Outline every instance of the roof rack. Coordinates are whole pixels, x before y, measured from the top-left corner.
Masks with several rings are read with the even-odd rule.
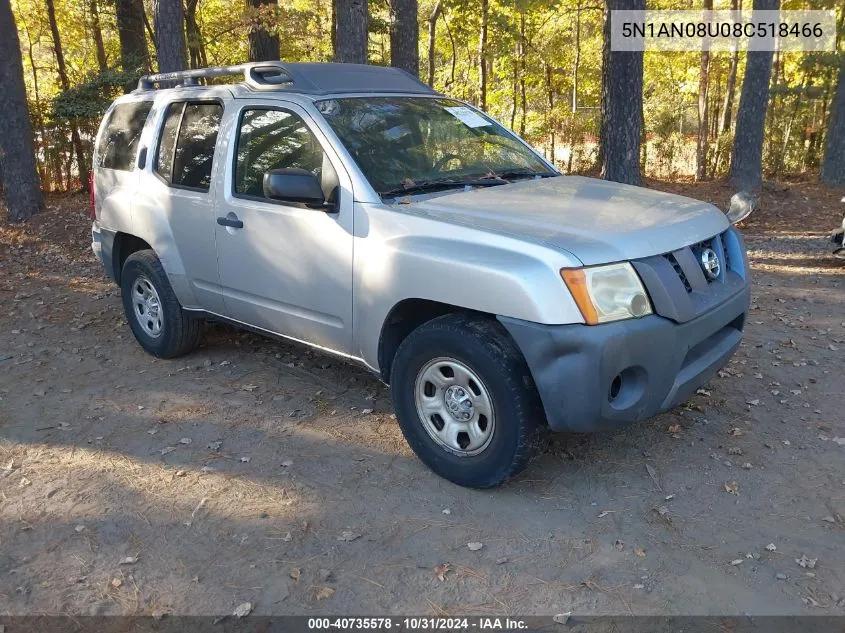
[[[139,92],[178,86],[199,86],[201,79],[225,77],[241,77],[243,85],[252,90],[290,90],[294,92],[318,95],[327,95],[341,93],[366,93],[391,92],[435,95],[439,94],[415,77],[399,68],[370,65],[335,63],[285,63],[278,61],[269,61],[147,75],[140,78],[137,88]]]
[[[293,78],[282,63],[275,62],[261,62],[222,67],[213,67],[148,75],[139,78],[138,91],[154,90],[157,83],[161,87],[165,84],[172,82],[182,86],[199,86],[199,79],[205,79],[230,76],[242,76],[245,83],[251,87],[259,89],[276,88],[293,83]]]

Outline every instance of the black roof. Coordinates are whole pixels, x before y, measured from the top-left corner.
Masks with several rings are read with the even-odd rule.
[[[287,63],[283,65],[293,81],[292,91],[314,94],[327,94],[347,92],[397,92],[427,94],[436,94],[431,88],[403,70],[397,68],[358,64],[330,63]]]
[[[434,95],[438,93],[406,71],[396,68],[370,65],[333,63],[288,63],[272,61],[258,62],[226,67],[216,67],[150,75],[139,79],[138,91],[154,90],[156,84],[163,88],[172,85],[198,85],[199,80],[230,76],[242,76],[244,85],[250,89],[285,91],[316,95],[327,95],[352,92],[366,93],[391,92]]]

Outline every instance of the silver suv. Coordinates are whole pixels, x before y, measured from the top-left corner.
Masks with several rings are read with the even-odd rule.
[[[542,425],[557,431],[596,431],[638,421],[680,404],[725,364],[739,346],[750,294],[744,243],[723,212],[708,204],[674,195],[577,176],[564,176],[513,133],[470,105],[442,96],[398,69],[354,65],[260,63],[144,77],[135,92],[117,99],[99,128],[92,173],[94,198],[93,249],[122,291],[125,313],[136,339],[147,352],[166,359],[187,353],[197,345],[204,321],[211,318],[306,344],[365,365],[391,386],[399,424],[413,451],[436,473],[463,486],[494,487],[524,467],[536,448]],[[241,82],[222,86],[222,76],[242,76]]]

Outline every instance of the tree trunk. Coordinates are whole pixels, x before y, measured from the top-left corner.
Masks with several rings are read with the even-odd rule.
[[[439,17],[442,11],[442,0],[438,0],[429,18],[428,35],[428,85],[432,88],[434,84],[435,62],[436,27],[436,25]]]
[[[0,83],[3,87],[0,93],[0,140],[0,179],[7,206],[9,221],[16,222],[26,220],[41,208],[42,200],[36,166],[32,132],[27,103],[20,44],[17,29],[9,0],[0,0]]]
[[[208,66],[207,59],[202,37],[196,17],[196,13],[198,8],[199,0],[186,0],[185,11],[185,23],[187,44],[191,68],[202,68]]]
[[[526,77],[526,57],[527,45],[525,25],[525,15],[523,11],[520,14],[520,37],[519,60],[520,105],[521,113],[519,135],[524,137],[526,132],[527,112]]]
[[[610,14],[612,10],[645,10],[645,0],[606,0],[607,10],[605,15],[603,53],[600,146],[601,178],[636,185],[641,183],[640,166],[640,154],[643,95],[643,52],[622,52],[610,50]]]
[[[840,67],[837,87],[832,107],[826,139],[825,151],[821,173],[821,178],[824,183],[830,185],[845,185],[845,58],[843,58]]]
[[[90,25],[95,46],[95,50],[99,69],[101,73],[106,70],[108,66],[103,40],[98,8],[97,4],[97,0],[89,0],[90,21]]]
[[[250,62],[280,60],[280,40],[278,34],[271,33],[266,27],[266,16],[262,14],[266,11],[266,7],[278,8],[278,0],[246,0],[246,7],[251,16],[248,32],[248,58]]]
[[[771,76],[773,51],[752,51],[747,53],[746,68],[742,86],[735,131],[731,167],[731,182],[741,191],[755,191],[762,185],[762,158],[765,120],[769,96],[769,84]],[[779,10],[779,0],[754,0],[753,6],[754,10]]]
[[[489,0],[481,0],[481,25],[479,37],[478,57],[479,77],[479,108],[486,111],[487,101],[487,49],[488,27]]]
[[[710,54],[709,49],[703,49],[700,56],[700,68],[698,98],[698,131],[696,153],[696,181],[702,181],[706,179],[707,173],[707,154],[709,146],[709,139],[708,120],[709,116],[708,107],[710,64]],[[713,9],[713,0],[703,0],[703,10],[708,11]]]
[[[149,54],[144,29],[145,16],[142,0],[116,0],[116,19],[121,52],[121,64],[123,71],[127,73],[142,72],[149,72],[150,66]],[[124,88],[127,93],[134,89],[134,82],[129,81]]]
[[[368,0],[336,0],[336,7],[335,62],[350,63],[366,64],[368,60]]]
[[[415,77],[419,77],[419,39],[418,0],[391,0],[392,19],[390,32],[391,60],[392,66],[405,70]]]
[[[729,70],[726,87],[725,97],[719,127],[719,134],[723,134],[729,130],[732,118],[737,74],[739,59],[739,52],[738,47],[732,47]],[[731,11],[742,11],[742,0],[731,0]]]
[[[544,61],[545,71],[545,83],[547,94],[547,101],[548,109],[547,124],[549,136],[549,152],[550,162],[555,165],[556,123],[554,114],[555,102],[555,94],[553,78],[554,71],[550,63]]]
[[[60,36],[57,24],[53,0],[46,0],[46,5],[57,65],[57,72],[62,90],[67,92],[70,87]],[[78,128],[76,121],[70,120],[70,128],[73,148],[76,158],[81,191],[88,191],[88,179],[83,174],[87,165]]]
[[[184,10],[181,0],[152,0],[154,30],[159,72],[168,72],[181,71],[187,69],[187,61],[184,26]]]

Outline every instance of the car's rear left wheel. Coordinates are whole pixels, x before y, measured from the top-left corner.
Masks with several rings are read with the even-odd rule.
[[[171,358],[183,355],[194,349],[200,341],[203,321],[193,317],[182,308],[168,280],[160,261],[152,250],[142,250],[131,254],[124,263],[121,274],[121,287],[124,311],[135,338],[148,353],[158,357]]]

